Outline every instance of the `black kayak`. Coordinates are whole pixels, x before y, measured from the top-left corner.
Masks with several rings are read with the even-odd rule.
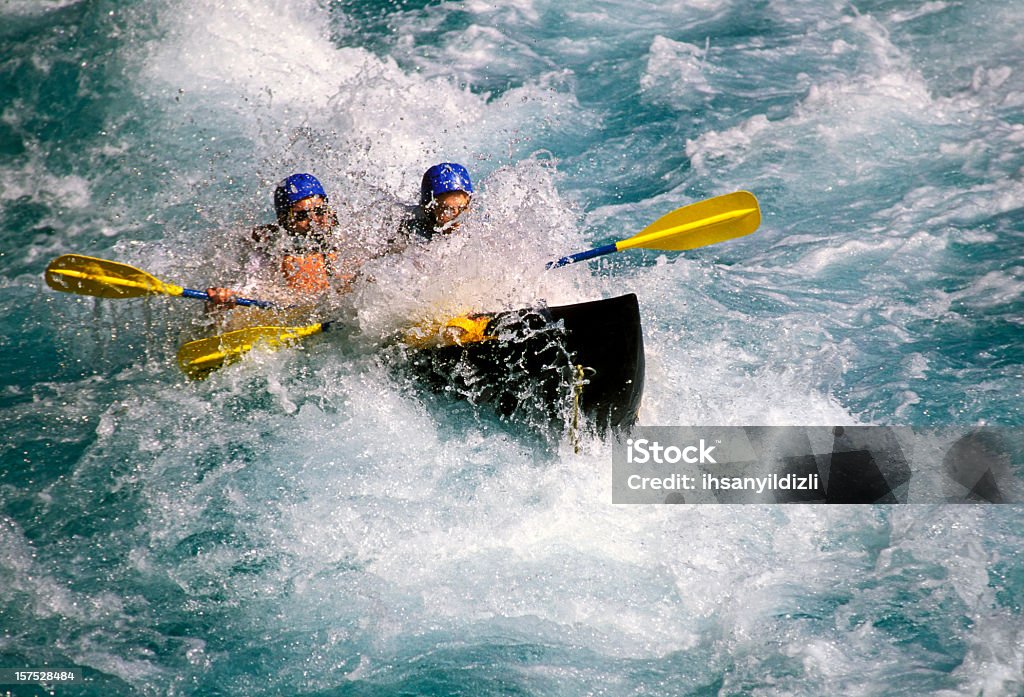
[[[472,316],[482,329],[480,335],[458,344],[412,350],[409,363],[414,373],[427,382],[433,390],[491,406],[504,417],[539,413],[556,422],[584,414],[601,430],[623,430],[635,423],[643,392],[645,365],[642,333],[637,296],[630,294],[619,297],[563,306],[535,308]]]

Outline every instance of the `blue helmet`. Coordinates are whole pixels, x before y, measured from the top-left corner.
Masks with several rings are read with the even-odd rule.
[[[322,185],[313,175],[306,173],[295,173],[283,180],[274,191],[274,205],[277,216],[280,218],[287,214],[289,208],[295,203],[304,199],[317,195],[321,196],[326,200],[327,196]]]
[[[472,195],[474,191],[469,174],[465,167],[459,164],[446,162],[432,166],[424,174],[421,186],[421,205],[426,205],[434,198],[440,194],[452,191],[462,191]]]

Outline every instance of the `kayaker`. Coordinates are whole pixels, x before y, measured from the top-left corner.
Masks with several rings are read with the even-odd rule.
[[[444,162],[430,167],[422,177],[419,204],[408,219],[399,224],[399,235],[376,250],[362,250],[352,254],[342,254],[337,230],[338,220],[321,183],[311,174],[297,173],[287,177],[274,191],[274,203],[278,224],[259,226],[252,231],[250,260],[244,264],[248,287],[243,292],[227,287],[206,288],[213,309],[234,307],[234,298],[240,295],[257,295],[282,304],[293,305],[317,298],[331,288],[343,292],[349,289],[360,266],[369,259],[401,251],[415,241],[427,242],[437,234],[448,234],[458,229],[461,217],[469,208],[475,190],[466,167],[456,163]],[[252,283],[258,277],[262,282]]]
[[[380,237],[377,245],[366,257],[371,259],[405,252],[410,246],[427,244],[437,235],[447,235],[457,230],[470,206],[474,192],[472,181],[466,168],[458,163],[444,162],[435,165],[426,170],[422,178],[418,205],[410,205],[393,203],[384,217],[382,229],[391,229],[391,234]]]
[[[468,211],[474,191],[469,173],[463,165],[450,162],[444,162],[435,165],[426,170],[422,178],[419,205],[414,216],[403,224],[402,231],[405,237],[429,240],[436,234],[448,234],[458,229],[460,225],[460,217]]]
[[[277,224],[262,225],[252,230],[250,245],[253,253],[245,270],[248,278],[263,277],[263,281],[279,287],[277,295],[287,296],[290,303],[314,299],[333,287],[344,291],[354,278],[354,269],[346,269],[337,234],[338,218],[319,179],[308,173],[297,173],[289,176],[276,187],[273,198]],[[226,287],[211,287],[206,290],[211,302],[223,306],[234,306],[234,298],[242,293]]]

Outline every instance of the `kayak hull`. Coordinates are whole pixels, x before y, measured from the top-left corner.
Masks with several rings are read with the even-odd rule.
[[[475,403],[490,404],[503,417],[542,418],[559,421],[583,415],[600,429],[626,430],[635,422],[643,393],[645,365],[641,323],[636,295],[630,295],[564,306],[534,308],[487,315],[482,339],[467,343],[414,350],[410,362],[413,371],[436,391],[451,394]]]

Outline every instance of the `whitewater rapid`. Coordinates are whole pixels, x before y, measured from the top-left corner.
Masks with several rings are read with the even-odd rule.
[[[142,0],[129,2],[8,2],[0,12],[0,319],[1,329],[0,664],[80,667],[91,682],[75,694],[870,694],[1012,695],[1021,692],[1022,518],[1019,506],[612,506],[611,439],[591,433],[548,441],[469,404],[430,394],[394,367],[384,340],[408,322],[462,312],[572,303],[631,292],[639,295],[648,366],[641,425],[898,425],[960,428],[1021,425],[1023,81],[1016,2],[799,2],[559,3],[540,0],[390,3]],[[415,256],[380,260],[337,310],[351,321],[350,332],[314,338],[295,351],[259,352],[200,383],[187,382],[172,360],[179,345],[202,330],[201,304],[179,299],[103,300],[54,293],[43,284],[43,268],[57,254],[76,252],[131,263],[169,281],[203,289],[231,273],[230,240],[270,218],[272,186],[290,171],[315,171],[355,235],[377,235],[392,203],[415,203],[422,170],[442,159],[465,163],[480,190],[464,234]],[[631,252],[548,272],[545,261],[632,235],[673,208],[738,189],[756,193],[764,215],[761,230],[742,239],[686,253]]]

